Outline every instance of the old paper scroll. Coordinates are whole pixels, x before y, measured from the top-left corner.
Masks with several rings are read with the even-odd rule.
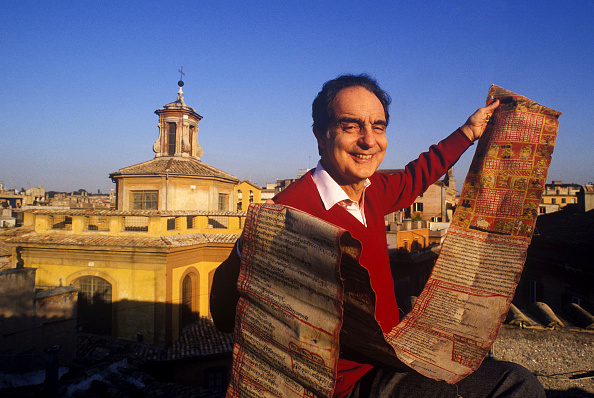
[[[479,143],[461,194],[461,199],[434,270],[412,311],[389,334],[383,334],[373,316],[375,299],[366,270],[356,262],[361,245],[345,231],[297,210],[275,205],[251,205],[243,236],[242,262],[238,285],[241,297],[237,308],[234,357],[228,397],[331,397],[334,386],[339,336],[341,345],[375,360],[396,366],[401,362],[429,377],[454,383],[478,368],[493,342],[509,308],[526,256],[557,133],[559,113],[494,85],[488,94],[501,100]]]
[[[527,249],[531,239],[558,129],[558,118],[561,113],[494,85],[488,95],[499,99],[501,103],[494,113],[480,140],[462,191],[459,203],[432,274],[412,311],[385,337],[402,361],[426,376],[454,383],[478,368],[495,339],[511,303],[525,260]]]
[[[343,289],[339,271],[341,260],[355,264],[361,249],[359,242],[352,238],[348,232],[295,209],[271,205],[251,205],[243,234],[242,263],[237,286],[241,297],[237,307],[235,340],[231,381],[227,393],[228,397],[293,397],[332,396],[339,348],[338,341],[343,312],[342,307]]]

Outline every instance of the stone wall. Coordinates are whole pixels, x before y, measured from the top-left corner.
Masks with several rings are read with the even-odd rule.
[[[0,371],[14,373],[25,372],[41,368],[45,365],[44,350],[54,346],[60,346],[59,355],[61,364],[69,363],[76,354],[77,288],[73,287],[61,287],[40,292],[35,292],[35,268],[19,268],[0,271]]]

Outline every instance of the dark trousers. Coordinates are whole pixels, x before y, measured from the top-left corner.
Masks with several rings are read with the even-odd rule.
[[[456,384],[450,385],[443,381],[437,381],[423,376],[414,371],[406,372],[387,367],[375,368],[366,374],[356,385],[354,389],[347,397],[352,398],[383,397],[430,398],[442,397],[455,398],[520,397],[524,398],[539,397],[546,398],[543,387],[534,375],[522,366],[509,362],[486,359],[477,370]]]

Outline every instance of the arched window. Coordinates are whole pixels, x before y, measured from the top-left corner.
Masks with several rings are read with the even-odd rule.
[[[78,327],[84,332],[110,335],[112,322],[112,285],[105,279],[95,276],[84,276],[74,280],[73,285],[80,288],[78,299]]]
[[[189,273],[184,278],[182,282],[181,303],[181,310],[180,329],[182,329],[189,324],[198,320],[199,316],[198,305],[197,300],[199,291],[193,291],[199,289],[194,289],[194,281],[195,275]]]
[[[242,191],[240,190],[239,189],[237,195],[237,199],[236,210],[238,211],[242,211]]]

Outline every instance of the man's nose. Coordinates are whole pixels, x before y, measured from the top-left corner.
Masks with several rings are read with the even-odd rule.
[[[375,145],[376,141],[376,137],[371,124],[366,124],[361,128],[360,133],[360,137],[359,142],[361,146],[369,147],[373,147]]]

